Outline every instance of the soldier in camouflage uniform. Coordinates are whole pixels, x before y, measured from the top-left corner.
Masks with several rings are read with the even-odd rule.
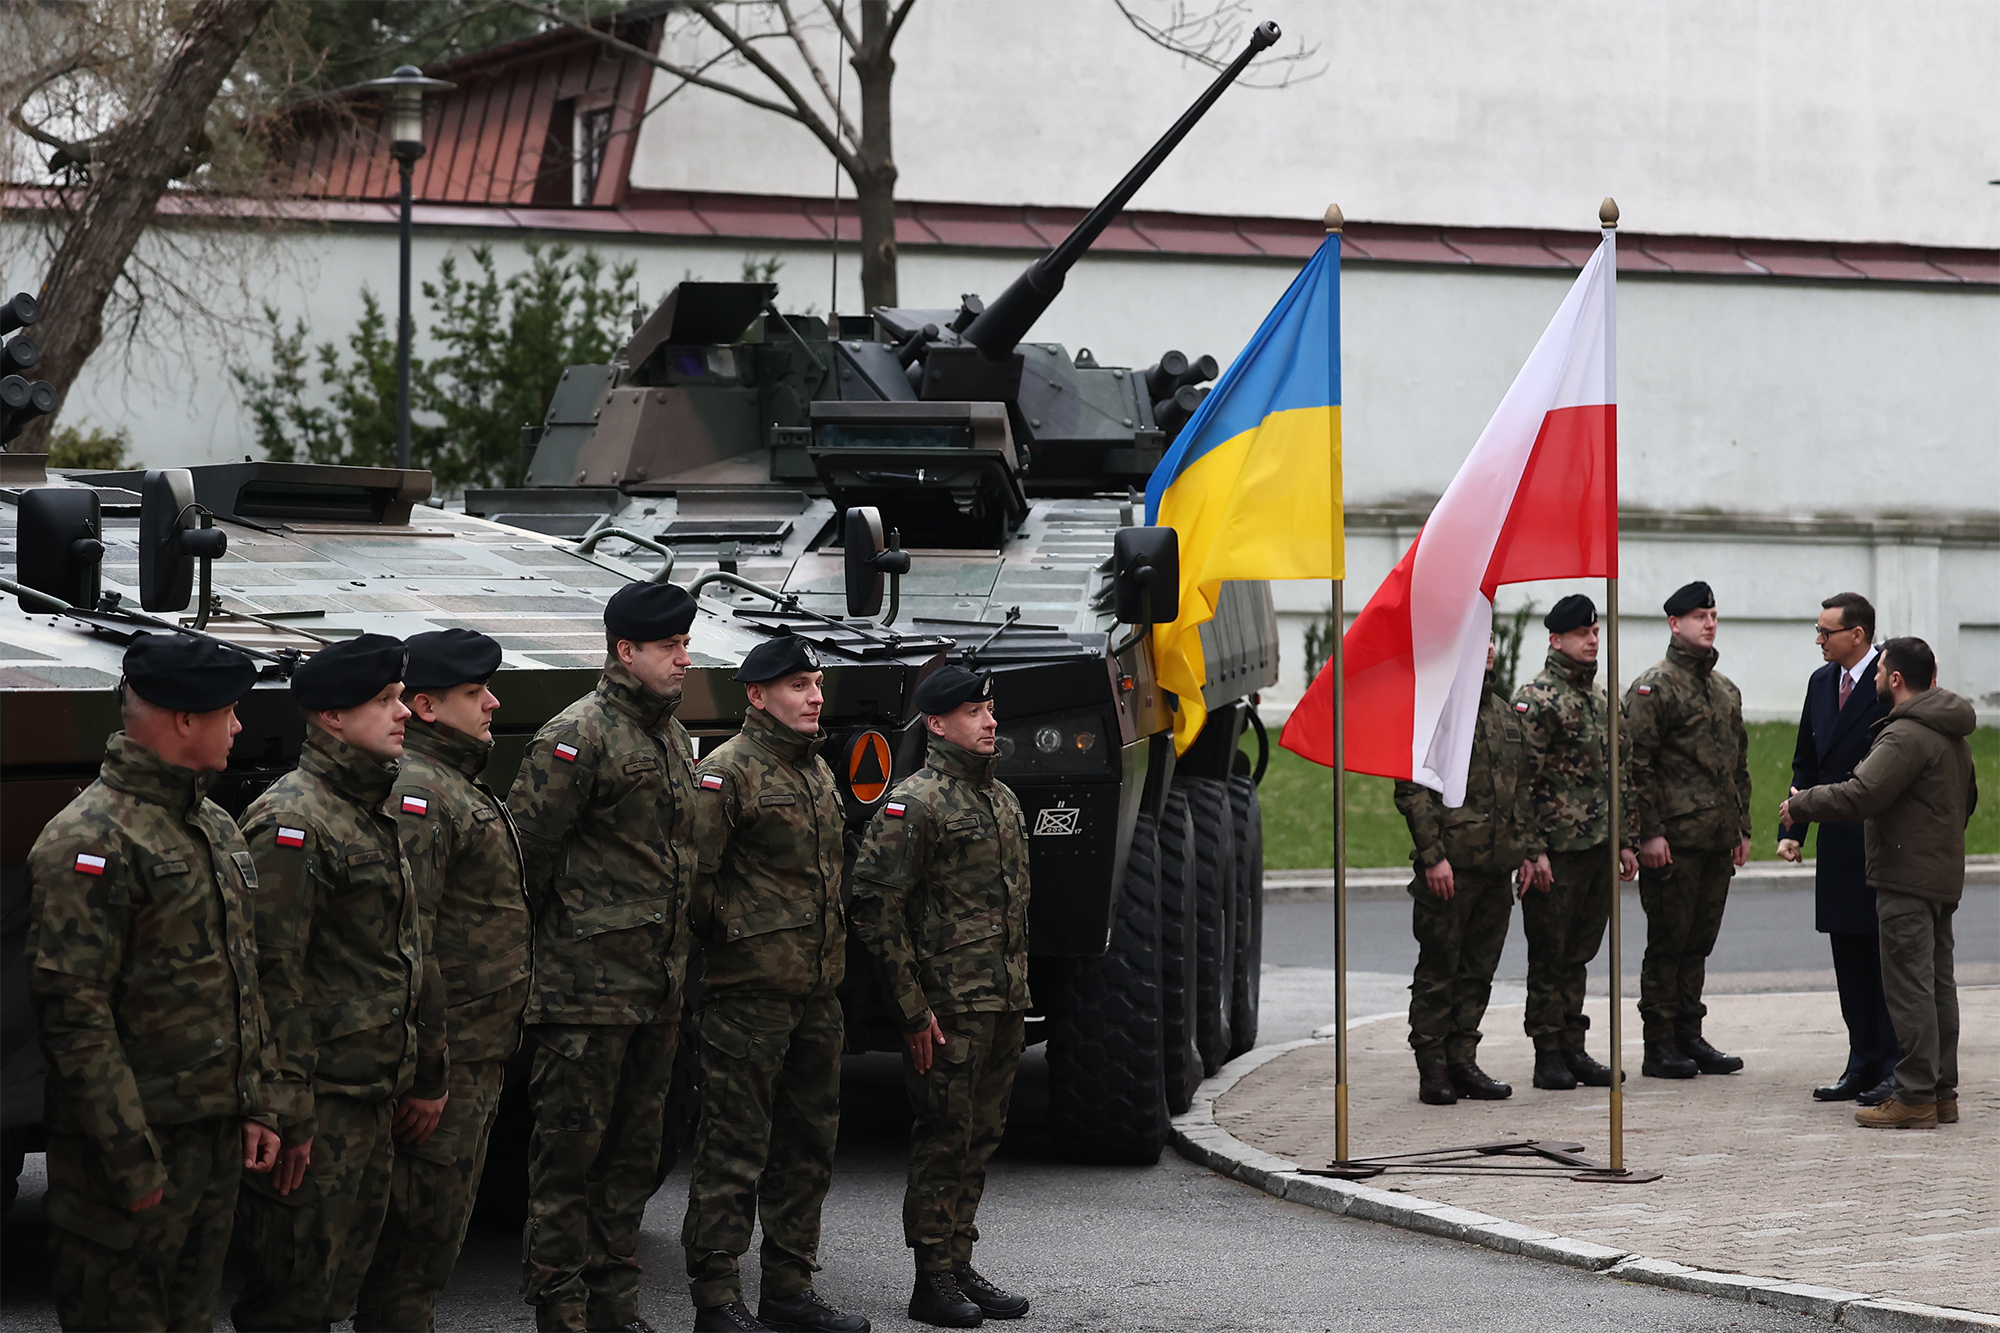
[[[689,940],[684,918],[695,875],[692,744],[674,717],[687,667],[695,601],[677,585],[648,583],[621,588],[605,606],[608,657],[596,689],[545,725],[530,746],[509,797],[525,860],[527,892],[535,923],[534,966],[526,1016],[533,1058],[529,1094],[534,1120],[529,1166],[529,1213],[524,1234],[524,1295],[543,1330],[648,1329],[638,1310],[640,1268],[635,1252],[645,1204],[654,1191],[682,1010]]]
[[[261,984],[275,1032],[279,1126],[285,1142],[270,1178],[248,1181],[237,1206],[249,1273],[231,1315],[239,1329],[320,1330],[351,1315],[387,1209],[395,1157],[394,1137],[425,1138],[446,1106],[447,1064],[434,971],[427,979],[417,890],[403,854],[391,796],[409,714],[401,700],[405,647],[392,637],[366,634],[316,652],[294,675],[291,695],[308,722],[300,764],[249,806],[243,823],[259,879],[256,914]]]
[[[212,1326],[242,1170],[270,1171],[279,1145],[264,1103],[270,1069],[267,1020],[257,987],[251,900],[257,876],[237,826],[203,794],[226,762],[237,731],[234,704],[256,681],[250,660],[212,641],[145,634],[124,655],[123,730],[109,739],[100,776],[43,828],[26,866],[31,903],[28,959],[31,991],[47,1065],[46,1211],[58,1318],[65,1330],[162,1330]]]
[[[994,1286],[970,1264],[986,1164],[1002,1138],[1028,1007],[1029,864],[1023,814],[1013,791],[994,778],[996,734],[989,676],[947,666],[927,677],[914,699],[931,733],[926,766],[899,785],[872,821],[855,864],[852,928],[886,971],[906,1036],[905,1080],[914,1115],[904,1213],[905,1242],[915,1250],[917,1273],[909,1317],[936,1326],[972,1326],[984,1317],[1011,1318],[1027,1313],[1028,1300]]]
[[[1704,966],[1717,938],[1734,869],[1747,860],[1751,827],[1747,738],[1738,688],[1717,670],[1715,601],[1708,583],[1694,582],[1676,591],[1664,604],[1671,639],[1665,659],[1635,678],[1624,698],[1634,815],[1639,832],[1640,894],[1648,925],[1639,1006],[1644,1026],[1644,1075],[1669,1078],[1737,1072],[1744,1061],[1719,1051],[1702,1037]]]
[[[1408,780],[1395,783],[1394,799],[1410,828],[1417,874],[1409,887],[1413,900],[1412,930],[1420,948],[1411,988],[1410,1039],[1420,1074],[1420,1099],[1429,1105],[1451,1105],[1461,1096],[1481,1100],[1506,1099],[1512,1088],[1489,1077],[1476,1063],[1480,1024],[1490,998],[1492,979],[1505,942],[1513,899],[1512,878],[1520,866],[1525,787],[1520,783],[1523,731],[1494,675],[1495,648],[1491,641],[1462,805],[1447,809],[1439,792]]]
[[[1610,1085],[1610,1071],[1583,1049],[1589,1022],[1583,1011],[1587,966],[1601,947],[1616,886],[1609,862],[1608,702],[1595,682],[1599,635],[1594,603],[1579,594],[1562,598],[1545,618],[1551,645],[1545,668],[1515,695],[1514,710],[1522,725],[1529,810],[1521,888],[1524,924],[1529,953],[1525,1028],[1536,1049],[1534,1087],[1559,1090]],[[1621,844],[1621,878],[1637,875],[1636,858]]]
[[[703,1046],[703,1099],[683,1235],[698,1330],[775,1328],[867,1333],[869,1320],[833,1309],[813,1292],[822,1205],[829,1184],[838,1126],[840,1062],[845,1034],[837,989],[844,977],[846,933],[841,896],[845,825],[832,773],[820,755],[821,664],[809,644],[789,635],[758,644],[735,675],[749,697],[742,728],[696,768],[701,880],[689,913],[705,958],[705,1002],[697,1020]],[[761,1218],[761,1300],[754,1318],[743,1303],[738,1262]]]
[[[481,779],[492,749],[491,720],[500,703],[485,685],[502,661],[502,648],[487,635],[455,628],[411,637],[405,683],[413,715],[406,723],[405,752],[391,797],[408,864],[416,878],[427,956],[436,960],[443,986],[450,1090],[442,1118],[428,1137],[398,1140],[387,1217],[358,1299],[355,1327],[359,1330],[432,1330],[437,1295],[447,1284],[466,1235],[499,1102],[505,1063],[518,1049],[530,974],[530,929],[518,843],[504,803]]]

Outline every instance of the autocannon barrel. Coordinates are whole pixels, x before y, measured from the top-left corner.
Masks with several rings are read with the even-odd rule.
[[[1256,28],[1247,47],[1113,189],[1051,252],[1037,260],[974,320],[963,336],[986,356],[996,360],[1008,356],[1062,289],[1067,273],[1138,190],[1256,55],[1279,41],[1278,25],[1267,21]]]

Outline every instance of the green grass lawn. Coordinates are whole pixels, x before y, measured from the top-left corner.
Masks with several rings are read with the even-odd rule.
[[[1332,772],[1277,747],[1274,727],[1271,759],[1262,790],[1266,865],[1273,869],[1328,868],[1333,860]],[[1350,773],[1348,780],[1348,864],[1356,868],[1407,865],[1411,845],[1405,824],[1393,805],[1390,780]],[[1795,722],[1751,724],[1749,730],[1755,835],[1752,859],[1775,859],[1776,812],[1789,787],[1790,765],[1797,729]],[[1971,739],[1982,798],[1968,830],[1968,853],[2000,854],[2000,729],[1980,728]],[[1254,756],[1255,738],[1246,737],[1246,747]]]

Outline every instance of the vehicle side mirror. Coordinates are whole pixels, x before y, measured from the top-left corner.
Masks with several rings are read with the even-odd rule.
[[[142,608],[148,611],[184,611],[192,599],[196,559],[211,561],[226,553],[226,533],[199,525],[203,514],[196,503],[193,476],[188,469],[148,470],[142,485],[140,533],[139,574]]]
[[[96,490],[81,488],[37,487],[21,490],[18,503],[18,578],[22,585],[86,610],[95,606],[101,589],[102,535],[100,498]],[[18,602],[24,611],[45,611],[47,606],[22,596]]]
[[[873,617],[881,612],[885,576],[900,576],[909,572],[911,565],[909,554],[899,549],[893,540],[886,541],[880,509],[870,506],[855,506],[846,510],[844,518],[845,584],[847,611],[851,617]]]
[[[1114,535],[1114,616],[1121,623],[1134,625],[1171,623],[1178,619],[1179,572],[1177,531],[1169,527],[1124,527]]]

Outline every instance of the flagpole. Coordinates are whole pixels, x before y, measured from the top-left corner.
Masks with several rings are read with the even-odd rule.
[[[1344,678],[1344,577],[1331,580],[1331,636],[1329,665],[1333,716],[1335,973],[1335,1162],[1349,1161],[1346,848]],[[1334,514],[1340,513],[1339,479],[1340,457],[1337,440],[1330,435],[1330,497]],[[1327,235],[1340,236],[1345,221],[1338,204],[1331,204],[1323,215]],[[1338,570],[1340,530],[1337,519],[1333,531],[1335,566]],[[1330,343],[1338,357],[1338,329]]]
[[[1625,1171],[1623,1150],[1622,985],[1622,890],[1620,850],[1622,846],[1621,777],[1621,703],[1618,690],[1618,580],[1615,573],[1606,579],[1607,623],[1607,699],[1610,787],[1610,856],[1613,876],[1610,921],[1610,1027],[1609,1166],[1612,1173]],[[1600,222],[1608,240],[1615,231],[1619,214],[1615,202],[1607,196],[1600,208]]]

